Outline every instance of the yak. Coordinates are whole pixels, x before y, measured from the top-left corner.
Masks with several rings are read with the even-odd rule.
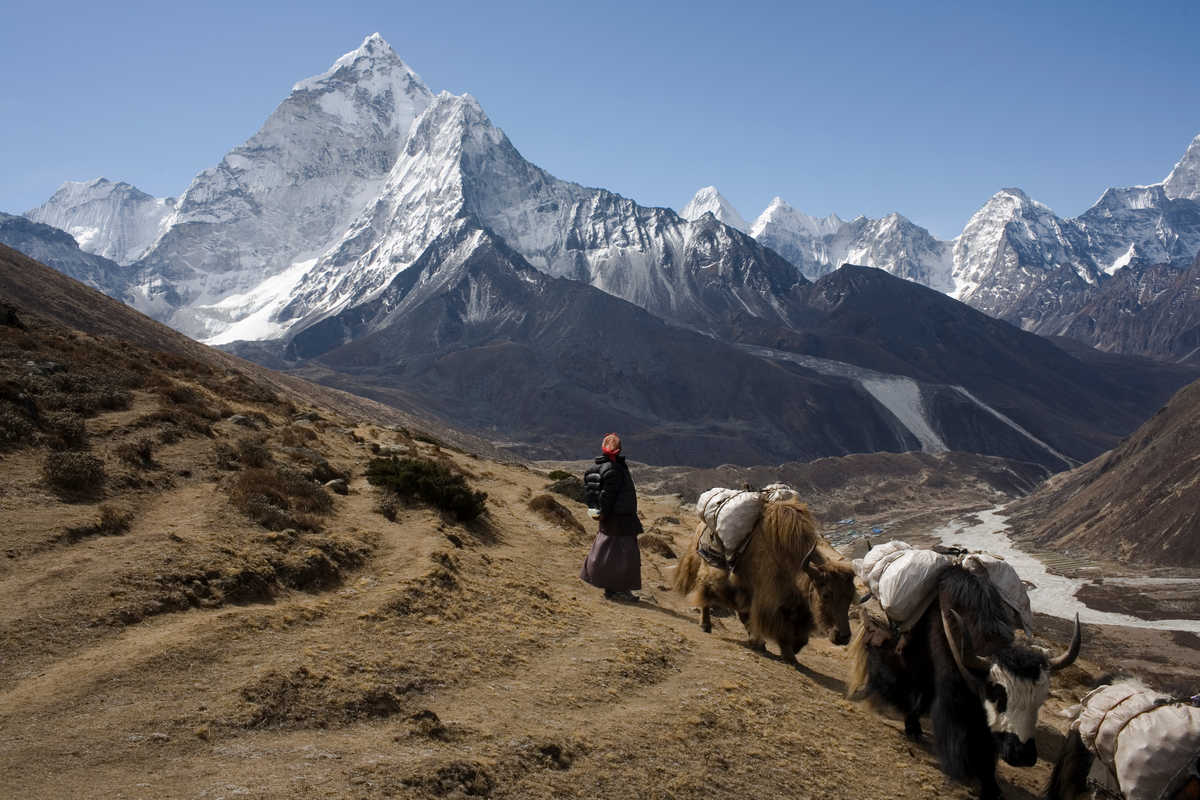
[[[1068,651],[1053,658],[1043,649],[1014,641],[1015,617],[992,583],[954,563],[937,574],[935,595],[927,609],[900,639],[865,619],[851,647],[854,666],[847,686],[850,697],[865,695],[885,702],[905,714],[905,734],[916,741],[922,737],[921,717],[930,712],[934,730],[934,748],[944,773],[961,782],[978,781],[982,800],[994,800],[1001,797],[995,774],[997,756],[1014,766],[1030,766],[1037,762],[1037,749],[1034,737],[1039,710],[1049,693],[1049,675],[1074,662],[1080,649],[1081,631],[1077,617]]]
[[[1117,796],[1133,800],[1200,800],[1200,703],[1197,698],[1175,698],[1153,691],[1133,679],[1095,688],[1083,701],[1052,773],[1044,796],[1045,800],[1076,800],[1084,797]],[[1096,786],[1096,794],[1091,791],[1089,782]]]
[[[805,504],[790,500],[767,502],[733,570],[720,569],[705,562],[697,550],[705,526],[701,521],[688,552],[681,558],[674,577],[674,588],[702,610],[701,628],[711,633],[711,608],[723,607],[736,612],[748,632],[751,647],[763,651],[767,638],[777,642],[782,659],[796,665],[796,653],[806,645],[814,628],[829,630],[833,643],[845,646],[850,640],[849,608],[855,596],[853,566],[819,535],[815,521]]]

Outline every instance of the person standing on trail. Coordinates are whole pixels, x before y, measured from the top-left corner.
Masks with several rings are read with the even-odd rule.
[[[639,599],[631,592],[641,589],[640,572],[640,553],[637,537],[644,529],[638,516],[636,490],[625,459],[621,452],[621,439],[616,433],[604,436],[601,449],[603,455],[595,459],[595,464],[585,472],[584,479],[590,514],[600,522],[598,532],[580,574],[581,580],[604,590],[604,598],[616,601],[635,602]]]

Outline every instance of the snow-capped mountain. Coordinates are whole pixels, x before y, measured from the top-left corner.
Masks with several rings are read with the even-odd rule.
[[[1166,196],[1172,199],[1187,199],[1200,201],[1200,133],[1192,141],[1181,159],[1174,167],[1169,175],[1163,182],[1163,186]]]
[[[134,305],[197,338],[213,338],[233,324],[253,317],[260,323],[247,333],[259,338],[279,333],[267,323],[270,313],[315,259],[340,237],[365,204],[375,198],[403,146],[411,124],[433,99],[430,90],[377,33],[339,59],[325,73],[299,82],[253,137],[227,154],[217,166],[199,173],[179,200],[163,235],[140,262],[146,280],[134,289]]]
[[[74,238],[83,251],[101,256],[122,265],[128,265],[143,257],[164,231],[176,205],[175,198],[156,198],[125,182],[114,182],[101,177],[87,182],[69,181],[63,184],[47,202],[25,214],[29,219],[64,230]]]
[[[296,286],[293,300],[278,316],[281,322],[303,326],[334,311],[361,303],[413,263],[428,244],[462,215],[471,215],[543,272],[584,282],[669,319],[708,328],[741,311],[776,321],[787,320],[786,293],[801,282],[791,265],[744,234],[707,216],[691,223],[668,209],[645,207],[611,192],[560,180],[525,160],[502,132],[494,126],[473,97],[441,93],[415,123],[403,152],[397,159],[377,198],[354,220],[340,242],[324,254]]]
[[[950,244],[934,238],[929,232],[896,212],[878,220],[861,216],[846,222],[834,214],[821,218],[815,218],[796,210],[777,196],[755,221],[749,231],[755,239],[778,252],[797,266],[808,279],[816,279],[847,263],[875,267],[906,279],[915,281],[942,291],[952,289]]]
[[[739,213],[715,187],[710,185],[697,191],[693,197],[683,208],[679,213],[682,218],[691,221],[697,220],[706,213],[712,213],[717,220],[737,229],[743,232],[749,232],[749,225]]]
[[[525,160],[470,95],[433,94],[377,33],[322,74],[299,82],[256,134],[194,180],[177,201],[153,199],[130,186],[103,181],[66,185],[32,215],[78,233],[83,250],[111,252],[135,263],[123,296],[142,310],[210,343],[279,338],[374,297],[462,215],[469,215],[541,271],[589,284],[676,322],[716,333],[740,325],[736,318],[747,315],[762,324],[796,326],[796,287],[847,262],[874,266],[947,293],[1032,331],[1058,333],[1071,328],[1072,316],[1114,270],[1159,261],[1186,266],[1200,245],[1200,136],[1160,185],[1111,190],[1080,218],[1066,221],[1017,190],[1002,190],[972,217],[961,237],[943,242],[901,215],[849,220],[809,217],[777,197],[751,226],[712,186],[699,191],[681,214],[559,179]]]
[[[1197,177],[1200,173],[1200,137],[1196,139],[1166,179],[1154,185],[1108,189],[1091,208],[1075,219],[1061,219],[1049,208],[1016,189],[1003,189],[972,217],[954,245],[954,296],[981,310],[1035,332],[1052,335],[1084,330],[1074,319],[1083,307],[1097,298],[1102,285],[1122,269],[1139,271],[1158,263],[1185,270],[1200,251],[1200,199]],[[1129,352],[1146,352],[1141,344],[1130,343]],[[1126,352],[1124,346],[1109,339],[1107,345]],[[1124,286],[1143,285],[1136,279],[1123,281]]]
[[[834,263],[824,238],[834,235],[844,223],[835,213],[823,218],[815,218],[796,210],[779,197],[775,197],[750,227],[749,232],[755,239],[779,253],[798,267],[806,277],[813,279],[835,269],[839,264]]]
[[[1096,285],[1100,279],[1098,270],[1086,250],[1086,244],[1076,227],[1056,215],[1046,206],[1031,199],[1021,189],[1009,188],[996,193],[970,220],[954,244],[954,297],[993,316],[1009,319],[1036,292],[1049,275],[1061,267],[1069,267],[1085,285]],[[1036,321],[1024,320],[1023,328],[1036,327]]]

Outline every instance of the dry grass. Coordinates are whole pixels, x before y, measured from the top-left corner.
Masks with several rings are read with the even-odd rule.
[[[321,529],[321,522],[317,515],[327,514],[333,507],[333,498],[325,489],[297,472],[284,468],[251,468],[237,474],[230,489],[231,502],[252,520],[270,530],[281,530],[292,528],[315,531]]]
[[[65,497],[80,499],[92,498],[101,494],[107,478],[103,460],[85,453],[67,451],[47,453],[42,470],[43,477],[48,485]]]

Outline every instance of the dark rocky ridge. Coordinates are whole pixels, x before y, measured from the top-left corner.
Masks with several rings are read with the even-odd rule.
[[[1020,535],[1048,548],[1081,550],[1109,559],[1169,567],[1200,567],[1200,424],[1200,381],[1181,389],[1158,413],[1121,442],[1119,446],[1075,470],[1052,477],[1039,491],[1015,505],[1012,521]]]

